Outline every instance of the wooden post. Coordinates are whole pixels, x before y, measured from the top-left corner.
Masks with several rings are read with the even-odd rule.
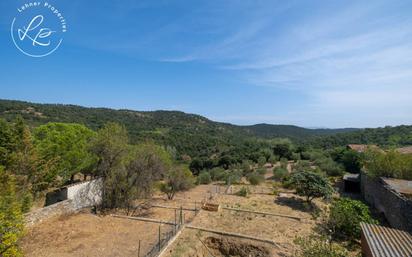
[[[180,214],[180,224],[182,224],[183,220],[183,209],[181,205]]]
[[[197,210],[197,208],[196,201],[194,202],[195,204],[195,214]]]
[[[160,232],[161,234],[160,229],[161,229],[159,224],[158,237],[158,243],[159,245],[158,249],[160,253],[161,249],[161,245],[160,238],[161,240]]]
[[[142,240],[139,240],[138,247],[138,257],[140,257],[141,241]]]
[[[176,235],[177,227],[177,209],[175,209],[175,214],[174,229]]]

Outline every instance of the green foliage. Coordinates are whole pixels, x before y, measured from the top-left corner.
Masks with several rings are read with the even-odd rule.
[[[276,164],[279,160],[280,159],[279,156],[275,155],[271,155],[269,159],[268,158],[268,162],[272,164]]]
[[[20,204],[16,196],[15,183],[13,176],[6,174],[3,167],[0,166],[0,256],[5,257],[13,257],[22,256],[21,251],[18,246],[18,242],[23,233],[23,227],[24,223]]]
[[[222,168],[218,167],[214,168],[212,168],[209,172],[211,177],[213,181],[223,181],[225,180],[227,176],[227,172]]]
[[[267,169],[265,168],[258,168],[256,171],[258,174],[263,176],[267,173]]]
[[[347,250],[341,246],[337,244],[331,242],[326,238],[322,236],[312,235],[308,237],[302,237],[295,239],[295,243],[300,246],[301,250],[298,256],[301,257],[345,257],[350,255]]]
[[[292,167],[292,168],[294,172],[305,171],[311,171],[313,170],[311,166],[312,166],[310,162],[311,161],[303,160],[298,160]]]
[[[292,154],[293,150],[293,146],[291,140],[287,139],[274,139],[270,141],[271,147],[272,145],[273,153],[276,155],[281,157],[279,158],[291,159]]]
[[[187,190],[193,187],[195,178],[193,176],[190,170],[183,166],[179,166],[181,167],[174,168],[169,171],[166,176],[165,182],[161,183],[160,186],[160,190],[167,195],[168,199],[171,200],[173,199],[176,192]]]
[[[259,156],[258,163],[259,167],[263,167],[263,166],[266,162],[266,157],[262,156],[260,158]]]
[[[248,173],[247,178],[251,185],[257,185],[263,182],[264,182],[264,177],[258,173],[254,172],[249,174]]]
[[[225,183],[228,185],[235,184],[239,183],[242,177],[242,171],[238,170],[232,170],[231,172],[230,170],[226,178]]]
[[[387,153],[376,150],[370,149],[365,153],[365,157],[364,164],[368,175],[375,177],[388,177],[401,179],[412,180],[412,155],[402,154],[394,150],[388,151]]]
[[[334,161],[330,158],[320,158],[322,159],[317,159],[315,162],[316,165],[329,176],[341,176],[345,173],[343,167],[339,164]]]
[[[198,175],[197,182],[198,180],[198,184],[210,184],[212,181],[210,173],[207,171],[203,171]]]
[[[289,173],[286,169],[280,167],[276,167],[273,171],[273,177],[278,180],[283,180],[287,175],[288,177]]]
[[[79,172],[90,173],[91,170],[96,160],[94,156],[87,150],[90,142],[95,135],[95,132],[80,124],[56,123],[48,123],[38,127],[34,130],[35,144],[40,157],[44,160],[54,162],[54,171],[52,171],[53,175],[57,175],[61,177],[64,182],[72,178],[74,174]]]
[[[333,192],[333,189],[326,178],[319,174],[312,172],[303,171],[301,172],[297,172],[291,175],[290,182],[296,190],[297,194],[306,197],[307,202],[311,202],[315,198],[323,197],[324,198],[330,198]]]
[[[377,223],[371,216],[368,206],[359,201],[346,198],[339,198],[341,199],[334,200],[331,206],[330,210],[330,214],[329,218],[328,225],[333,232],[336,238],[341,238],[354,240],[355,239],[360,239],[361,230],[360,226],[360,222],[375,224]]]
[[[240,187],[242,188],[237,192],[236,191],[235,195],[243,197],[247,197],[249,193],[250,193],[248,188],[244,187]]]

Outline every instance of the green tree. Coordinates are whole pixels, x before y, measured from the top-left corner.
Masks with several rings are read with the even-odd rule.
[[[300,172],[293,173],[290,179],[290,183],[296,190],[297,194],[306,197],[306,201],[310,203],[314,198],[318,198],[322,197],[324,198],[328,198],[332,195],[333,189],[327,179],[321,175],[313,172],[304,171]]]
[[[55,174],[59,175],[65,182],[69,179],[73,182],[73,175],[79,172],[90,173],[91,170],[96,160],[94,155],[91,154],[88,150],[89,145],[96,133],[82,125],[73,123],[47,123],[36,128],[34,132],[35,142],[36,148],[42,159],[50,161],[53,160],[55,164]]]
[[[263,167],[266,162],[266,157],[262,156],[260,156],[258,160],[258,163],[259,167]]]
[[[161,183],[160,188],[161,191],[166,194],[169,200],[172,200],[177,192],[187,190],[194,186],[194,180],[195,180],[190,170],[185,167],[181,166],[180,167],[174,168],[169,171],[166,176],[165,182]]]
[[[212,181],[210,174],[208,171],[203,171],[199,173],[197,180],[198,180],[198,184],[210,184]]]
[[[378,150],[370,149],[365,152],[364,162],[363,162],[366,169],[367,174],[373,177],[388,177],[408,180],[412,180],[412,155],[402,154],[394,150],[391,150],[387,152],[382,152]]]
[[[3,167],[0,166],[0,256],[5,257],[13,257],[22,256],[21,250],[19,249],[18,244],[19,240],[23,233],[23,217],[21,211],[21,207],[16,195],[14,178],[10,175],[5,172]]]

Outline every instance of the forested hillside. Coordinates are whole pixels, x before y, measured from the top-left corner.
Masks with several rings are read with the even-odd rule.
[[[123,125],[127,128],[132,144],[144,140],[153,140],[158,143],[174,148],[179,156],[183,155],[208,157],[216,153],[223,153],[244,146],[246,142],[256,145],[260,139],[287,138],[298,144],[303,143],[308,146],[323,148],[345,145],[351,143],[377,144],[385,146],[390,145],[405,145],[412,144],[412,126],[403,126],[372,129],[310,129],[288,125],[281,125],[259,124],[248,126],[239,126],[226,123],[215,122],[201,116],[177,111],[145,111],[117,110],[105,108],[89,108],[73,105],[51,104],[39,104],[20,101],[6,100],[0,100],[0,117],[12,122],[16,116],[21,115],[29,125],[33,127],[50,122],[80,123],[94,130],[102,127],[108,122],[116,122]]]

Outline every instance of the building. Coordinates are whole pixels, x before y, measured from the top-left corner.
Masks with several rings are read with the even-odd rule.
[[[366,223],[361,223],[361,239],[362,257],[412,257],[412,235],[404,231]]]
[[[60,202],[67,200],[71,200],[76,208],[80,208],[92,206],[100,204],[102,196],[102,179],[98,178],[90,181],[86,181],[68,185],[46,194],[46,199],[45,206],[47,206]]]
[[[391,227],[412,233],[412,181],[389,178],[373,178],[368,176],[364,173],[361,173],[361,192],[364,199],[373,207],[383,214]]]
[[[352,150],[360,153],[364,152],[369,148],[378,149],[380,148],[376,145],[357,144],[348,144],[347,147],[348,150]]]
[[[408,146],[406,147],[402,147],[395,150],[402,154],[412,154],[412,146]]]

